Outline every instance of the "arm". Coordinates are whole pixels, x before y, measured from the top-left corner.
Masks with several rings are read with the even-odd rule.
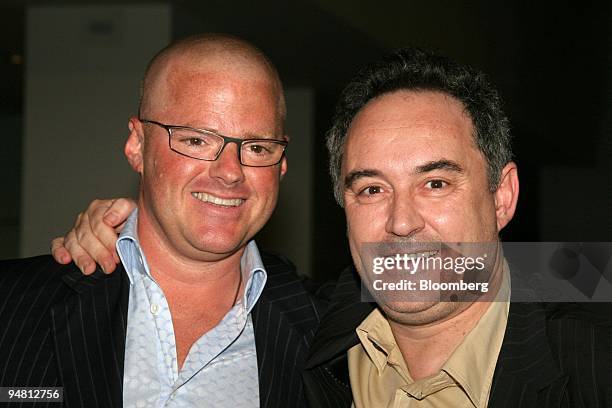
[[[127,218],[136,205],[132,199],[121,198],[113,200],[94,200],[89,206],[85,212],[79,214],[73,227],[64,237],[56,237],[51,244],[51,251],[55,260],[63,265],[74,261],[84,274],[90,274],[94,272],[96,263],[100,264],[105,273],[111,273],[119,262],[119,258],[115,248],[118,234],[122,229]]]

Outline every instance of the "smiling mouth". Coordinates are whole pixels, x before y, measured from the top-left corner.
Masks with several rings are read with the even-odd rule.
[[[245,200],[240,198],[232,199],[226,199],[209,194],[201,192],[191,192],[192,196],[197,199],[203,202],[210,203],[220,206],[227,207],[236,207],[241,205]]]

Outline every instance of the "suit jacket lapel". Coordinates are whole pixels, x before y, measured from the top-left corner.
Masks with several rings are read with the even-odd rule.
[[[299,407],[305,404],[302,381],[300,374],[319,320],[316,307],[300,281],[296,280],[295,276],[288,265],[275,259],[263,256],[268,276],[265,288],[252,311],[258,363],[260,402],[261,407]]]
[[[544,309],[537,303],[511,303],[510,308],[507,327],[495,370],[488,407],[559,407],[564,393],[568,378],[560,370],[553,356],[546,334],[546,317]]]
[[[361,283],[353,268],[348,268],[340,275],[329,306],[316,333],[309,355],[306,368],[311,368],[330,360],[340,354],[345,354],[349,348],[357,344],[358,340],[355,329],[369,314],[373,309],[373,304],[361,301]]]
[[[118,270],[108,276],[98,270],[93,276],[85,277],[76,269],[63,277],[66,284],[74,290],[74,294],[52,308],[51,313],[59,376],[64,387],[64,404],[69,407],[122,407],[122,388],[129,282],[123,269],[120,265]]]
[[[347,268],[340,276],[333,294],[328,310],[322,319],[314,339],[306,365],[304,375],[305,393],[311,406],[316,407],[350,407],[352,399],[347,362],[347,350],[359,343],[355,329],[372,310],[374,305],[361,301],[361,284],[353,268]]]

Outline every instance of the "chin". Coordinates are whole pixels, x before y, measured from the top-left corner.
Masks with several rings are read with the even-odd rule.
[[[457,310],[461,307],[461,303],[455,302],[393,302],[383,305],[379,304],[385,315],[391,320],[403,325],[418,326],[423,326],[443,321],[452,317]]]
[[[246,245],[246,241],[244,242],[233,241],[229,242],[220,239],[212,242],[200,242],[197,248],[201,251],[212,254],[223,256],[228,256],[233,254],[239,250],[242,246]]]
[[[249,241],[243,238],[244,234],[237,235],[239,234],[210,230],[208,230],[204,233],[199,234],[196,232],[185,237],[189,246],[191,246],[197,253],[205,254],[218,255],[222,257],[229,256],[237,251]]]

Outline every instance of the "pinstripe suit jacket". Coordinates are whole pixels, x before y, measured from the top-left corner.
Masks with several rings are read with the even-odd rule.
[[[488,407],[503,408],[531,407],[536,408],[555,408],[612,407],[612,309],[610,304],[556,304],[512,303],[510,307],[507,327],[495,370]],[[349,268],[341,275],[327,312],[322,319],[306,363],[305,378],[306,391],[314,406],[327,404],[332,398],[337,407],[350,407],[351,402],[346,351],[359,342],[354,330],[372,310],[373,305],[360,301],[360,284],[353,269]]]
[[[0,386],[51,386],[64,387],[64,405],[71,407],[117,407],[122,405],[122,390],[129,281],[122,267],[110,276],[97,271],[93,276],[83,276],[74,264],[63,266],[55,263],[50,256],[40,256],[21,260],[0,261]],[[306,405],[301,373],[324,304],[312,297],[294,273],[292,266],[278,257],[261,254],[268,274],[268,281],[262,294],[252,312],[258,363],[261,407],[300,407]]]

